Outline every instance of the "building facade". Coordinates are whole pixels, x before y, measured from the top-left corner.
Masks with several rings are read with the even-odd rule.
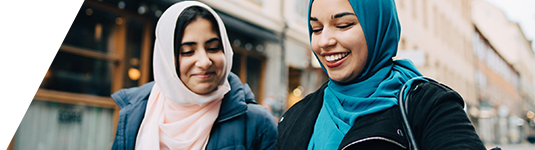
[[[480,98],[491,102],[489,104],[497,114],[493,117],[498,118],[494,124],[497,131],[492,132],[489,126],[486,131],[479,130],[480,132],[493,133],[491,137],[484,137],[485,140],[495,143],[519,143],[525,141],[526,136],[535,134],[535,124],[533,116],[527,115],[535,111],[534,83],[535,55],[531,47],[531,41],[527,40],[518,23],[511,22],[507,17],[504,12],[486,1],[480,0],[472,0],[471,4],[473,9],[472,14],[474,25],[478,32],[474,34],[474,51],[480,60],[491,62],[486,64],[506,80],[504,83],[512,84],[509,90],[503,89],[499,90],[491,85],[483,86],[484,88],[480,88],[482,95],[487,96]],[[480,84],[485,82],[482,78],[488,82],[492,82],[490,77],[484,75],[475,80],[481,80]],[[491,51],[495,51],[493,55],[482,56],[485,51]],[[493,102],[490,97],[497,98]],[[508,70],[515,70],[515,74]],[[498,98],[497,92],[502,96]],[[516,89],[516,94],[511,93]]]
[[[415,63],[420,71],[426,76],[432,77],[456,90],[463,98],[466,104],[465,110],[484,142],[490,145],[495,144],[511,144],[525,142],[526,136],[533,133],[532,118],[528,118],[526,114],[533,113],[533,68],[534,62],[533,52],[529,46],[530,42],[525,37],[516,23],[512,23],[504,16],[502,11],[481,0],[450,0],[446,1],[424,0],[396,0],[398,13],[401,22],[402,34],[397,58],[409,58]]]
[[[448,85],[458,92],[464,99],[468,106],[477,106],[479,103],[476,98],[475,89],[473,55],[471,45],[472,41],[471,37],[474,30],[471,20],[470,11],[470,4],[465,0],[450,0],[446,1],[424,0],[396,0],[398,12],[401,24],[401,37],[398,54],[398,58],[410,58],[424,75],[435,79]]]

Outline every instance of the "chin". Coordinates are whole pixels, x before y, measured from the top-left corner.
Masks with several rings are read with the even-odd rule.
[[[345,75],[332,75],[334,76],[328,76],[332,79],[331,80],[341,83],[344,83],[349,82],[349,76],[347,75],[343,76]]]
[[[213,91],[217,86],[211,84],[207,85],[203,84],[199,84],[195,87],[195,91],[191,90],[195,93],[202,95],[207,94]]]
[[[344,80],[342,78],[334,77],[330,77],[332,81],[333,80],[334,81],[343,83]]]

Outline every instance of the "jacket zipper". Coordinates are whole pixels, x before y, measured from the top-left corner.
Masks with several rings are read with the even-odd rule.
[[[362,139],[355,141],[354,141],[343,147],[342,150],[344,150],[349,147],[358,143],[359,143],[371,140],[382,140],[396,145],[402,147],[400,148],[406,149],[406,147],[401,144],[400,143],[390,139],[382,137],[369,137],[367,138]]]

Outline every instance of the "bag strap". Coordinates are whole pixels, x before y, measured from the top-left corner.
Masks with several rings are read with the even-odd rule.
[[[415,77],[409,80],[405,83],[401,89],[400,94],[399,92],[398,104],[400,108],[402,118],[403,122],[403,126],[405,129],[409,145],[409,150],[418,150],[418,146],[414,137],[409,120],[408,121],[409,111],[409,99],[407,95],[411,88],[413,83],[416,81],[432,82],[436,82],[436,81],[430,78],[422,76],[418,76],[420,77]],[[415,89],[419,87],[417,85]]]

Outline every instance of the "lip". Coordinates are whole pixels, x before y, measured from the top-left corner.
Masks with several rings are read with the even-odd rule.
[[[196,73],[191,75],[194,77],[195,77],[199,78],[203,80],[208,79],[215,76],[215,72],[204,72],[200,73]]]
[[[349,52],[326,52],[319,54],[323,56],[328,55],[332,55],[344,53],[351,53]]]
[[[330,68],[334,68],[339,66],[346,60],[350,53],[347,56],[339,60],[333,62],[325,61],[325,65]],[[333,55],[343,53],[348,53],[346,52],[331,52],[329,53],[324,53],[320,54],[324,57],[327,55]]]

